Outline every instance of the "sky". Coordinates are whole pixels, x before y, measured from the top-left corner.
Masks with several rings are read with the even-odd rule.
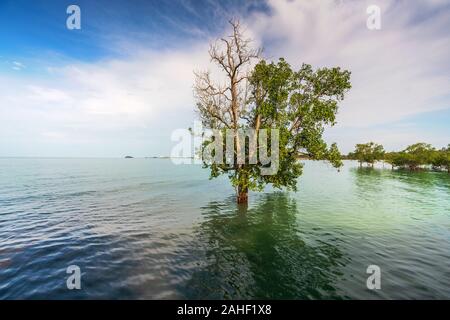
[[[0,156],[41,157],[108,157],[169,155],[176,142],[171,141],[171,133],[178,128],[189,128],[196,119],[192,89],[195,70],[212,69],[207,52],[209,43],[228,32],[227,20],[238,17],[255,46],[264,47],[263,55],[268,61],[284,57],[296,69],[304,62],[316,68],[339,66],[352,72],[352,88],[340,105],[336,126],[325,129],[326,142],[337,142],[342,152],[347,153],[358,143],[370,141],[382,143],[387,150],[398,150],[416,142],[428,142],[440,148],[450,143],[450,0],[359,0],[315,0],[219,1],[208,0],[108,1],[46,1],[0,0]],[[77,4],[81,10],[81,29],[69,30],[66,25],[67,6]],[[381,29],[369,30],[365,24],[369,16],[366,10],[369,5],[377,5],[381,10]]]

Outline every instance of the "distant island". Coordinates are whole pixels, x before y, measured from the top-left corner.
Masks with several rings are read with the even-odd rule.
[[[125,156],[125,159],[131,159],[135,157],[130,156],[126,155],[128,156]]]

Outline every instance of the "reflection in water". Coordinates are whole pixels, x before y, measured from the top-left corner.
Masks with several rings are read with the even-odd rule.
[[[354,174],[355,180],[355,184],[358,190],[364,193],[368,193],[379,194],[383,187],[382,185],[384,181],[383,176],[381,170],[371,168],[361,167],[351,168],[350,172]]]
[[[394,180],[408,184],[412,187],[425,188],[431,188],[436,187],[450,189],[450,175],[446,173],[442,172],[418,171],[412,172],[408,170],[397,170],[377,169],[362,167],[364,168],[354,167],[350,168],[350,172],[354,175],[356,184],[362,187],[372,187],[376,188],[381,186],[381,183],[386,182],[386,179]]]
[[[427,171],[411,172],[407,170],[400,170],[396,171],[390,171],[388,175],[392,178],[408,184],[415,188],[419,189],[419,190],[424,188],[428,189],[437,188],[444,190],[450,191],[450,175],[446,173],[442,172],[431,172]]]
[[[219,299],[246,298],[272,298],[276,299],[313,298],[340,298],[332,284],[341,276],[338,268],[344,264],[342,254],[336,246],[330,243],[309,244],[302,239],[296,219],[298,213],[295,200],[283,193],[263,194],[255,207],[239,209],[234,203],[234,198],[229,198],[224,203],[212,202],[203,208],[204,221],[196,231],[200,246],[204,246],[206,254],[204,266],[196,271],[183,290],[188,298],[215,298]]]
[[[0,249],[0,299],[117,299],[140,298],[146,299],[209,298],[297,298],[408,299],[449,298],[450,226],[450,175],[446,173],[355,169],[356,164],[347,161],[340,173],[318,162],[307,162],[296,193],[253,194],[248,209],[236,207],[234,196],[219,202],[212,202],[231,192],[228,179],[208,181],[208,174],[198,166],[175,166],[168,160],[135,159],[131,162],[124,159],[0,159]],[[366,288],[366,267],[377,263],[382,269],[382,290],[374,292]],[[73,264],[80,266],[82,290],[68,290],[66,286],[66,268]]]
[[[350,173],[355,187],[352,193],[354,198],[351,202],[356,210],[362,213],[360,219],[368,218],[367,225],[372,227],[377,224],[386,231],[387,223],[396,228],[402,228],[407,231],[413,221],[424,221],[433,216],[437,218],[447,220],[448,202],[444,200],[450,193],[450,175],[438,172],[412,172],[405,170],[376,169],[366,168],[350,168]],[[381,219],[377,221],[371,218],[374,214]],[[437,226],[442,225],[436,220]]]

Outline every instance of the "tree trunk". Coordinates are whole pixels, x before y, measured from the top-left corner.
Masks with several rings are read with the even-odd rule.
[[[247,204],[248,202],[248,177],[245,172],[241,171],[239,173],[238,171],[239,182],[237,190],[237,203],[240,204]]]
[[[248,202],[248,188],[246,187],[240,187],[240,186],[238,187],[237,202],[239,204],[247,204]]]

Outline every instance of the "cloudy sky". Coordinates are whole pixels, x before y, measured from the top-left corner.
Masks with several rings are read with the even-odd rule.
[[[399,149],[418,141],[426,141],[440,148],[450,142],[450,1],[439,0],[393,1],[322,0],[216,1],[211,0],[147,1],[0,1],[0,156],[121,157],[128,154],[138,156],[167,155],[175,143],[170,140],[171,131],[189,127],[195,119],[192,90],[194,70],[207,68],[209,62],[207,54],[208,43],[227,31],[227,19],[238,16],[255,44],[264,47],[264,55],[268,60],[284,57],[296,68],[305,62],[316,66],[340,66],[352,71],[352,89],[340,107],[337,125],[326,131],[326,141],[337,142],[343,152],[348,152],[357,143],[371,140],[384,144],[387,150]],[[381,30],[368,30],[366,8],[373,3],[381,8]],[[81,9],[81,30],[67,30],[67,6],[77,4]]]

